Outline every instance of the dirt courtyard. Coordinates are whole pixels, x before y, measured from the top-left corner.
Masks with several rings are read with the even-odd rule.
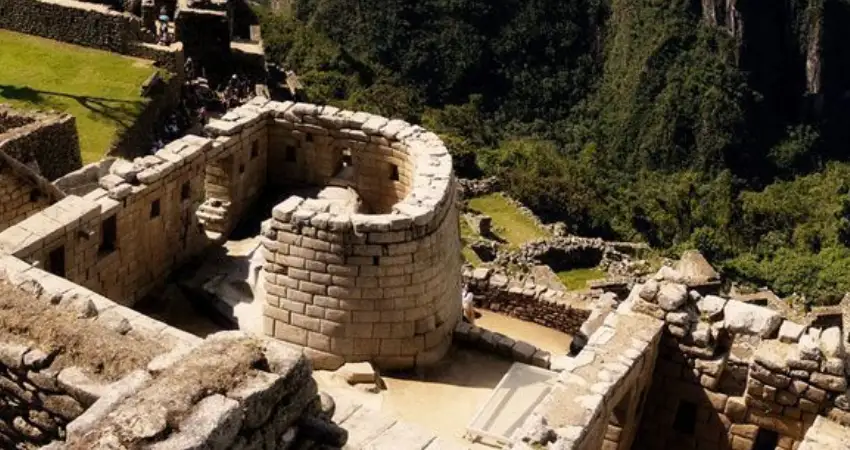
[[[436,433],[441,437],[473,449],[490,449],[499,447],[482,442],[473,444],[463,438],[467,425],[491,394],[494,388],[511,366],[512,362],[494,355],[470,349],[454,347],[441,363],[425,371],[407,374],[381,374],[387,389],[377,394],[364,392],[349,386],[330,372],[316,372],[315,376],[321,388],[336,398],[342,396],[397,416],[402,420],[419,425]],[[531,343],[556,355],[568,352],[571,336],[531,323],[487,311],[480,311],[482,315],[475,324]]]

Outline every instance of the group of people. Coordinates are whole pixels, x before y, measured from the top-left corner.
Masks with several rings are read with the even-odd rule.
[[[170,24],[171,20],[167,12],[167,8],[163,6],[160,11],[156,32],[157,36],[157,44],[167,46],[174,42],[173,36],[170,30]]]

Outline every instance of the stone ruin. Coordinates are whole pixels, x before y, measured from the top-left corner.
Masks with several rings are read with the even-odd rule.
[[[556,375],[552,390],[515,428],[508,449],[840,449],[850,442],[850,403],[847,391],[847,330],[842,320],[794,321],[769,308],[717,295],[721,286],[715,271],[693,254],[630,287],[627,296],[601,290],[575,295],[513,279],[487,269],[461,270],[457,185],[447,150],[434,134],[405,122],[331,107],[256,99],[207,124],[204,137],[190,135],[170,143],[157,154],[132,160],[112,159],[87,166],[52,183],[32,175],[17,159],[0,153],[11,175],[0,179],[3,190],[44,193],[16,212],[0,234],[0,397],[0,443],[19,448],[367,448],[418,449],[455,448],[427,431],[363,407],[336,409],[332,398],[319,393],[310,371],[363,360],[385,369],[424,367],[439,361],[454,341],[549,370]],[[252,256],[249,301],[259,318],[256,328],[217,333],[201,339],[129,309],[163,283],[173,271],[225,242],[265,191],[318,185],[316,196],[290,195],[270,208],[257,232],[260,252]],[[549,354],[529,343],[460,322],[459,289],[467,281],[480,306],[584,338],[570,355]]]

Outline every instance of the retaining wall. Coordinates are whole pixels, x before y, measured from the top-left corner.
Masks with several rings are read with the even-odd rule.
[[[128,54],[131,44],[141,38],[141,21],[127,13],[116,12],[104,5],[66,0],[0,0],[0,28],[55,40],[124,54]]]
[[[310,364],[300,352],[272,340],[254,337],[238,332],[223,332],[212,335],[194,348],[177,350],[153,361],[145,368],[133,373],[114,385],[111,390],[68,426],[67,442],[54,444],[54,449],[80,449],[104,448],[127,449],[143,447],[155,449],[196,448],[244,449],[253,448],[310,448],[317,445],[328,445],[339,448],[345,444],[347,433],[330,422],[328,415],[333,411],[323,410],[316,383],[311,377]]]
[[[0,150],[29,167],[37,173],[49,180],[56,179],[69,172],[79,169],[82,165],[78,136],[74,117],[67,114],[55,115],[36,113],[25,113],[16,111],[14,114],[31,119],[28,123],[7,130],[4,134],[0,135]]]
[[[472,271],[468,270],[464,272],[463,278],[469,289],[475,296],[476,304],[483,308],[511,316],[525,321],[532,322],[573,335],[577,333],[590,315],[592,308],[588,302],[577,301],[575,297],[559,291],[551,290],[544,286],[527,285],[482,268]]]

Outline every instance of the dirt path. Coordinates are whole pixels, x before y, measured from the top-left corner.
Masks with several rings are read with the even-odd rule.
[[[476,325],[492,331],[499,332],[512,338],[525,341],[553,354],[568,354],[572,336],[553,329],[547,328],[538,324],[524,321],[494,312],[478,309],[482,316],[476,320]]]
[[[388,389],[379,394],[383,398],[381,404],[383,410],[397,415],[403,420],[418,424],[437,433],[441,437],[452,440],[474,449],[491,449],[495,447],[480,443],[473,444],[463,439],[466,427],[510,367],[512,362],[492,355],[468,349],[454,348],[444,360],[434,368],[409,376],[382,375]],[[569,335],[535,324],[487,311],[481,311],[482,315],[477,324],[493,331],[497,331],[516,339],[521,339],[554,353],[567,353],[571,339]]]

